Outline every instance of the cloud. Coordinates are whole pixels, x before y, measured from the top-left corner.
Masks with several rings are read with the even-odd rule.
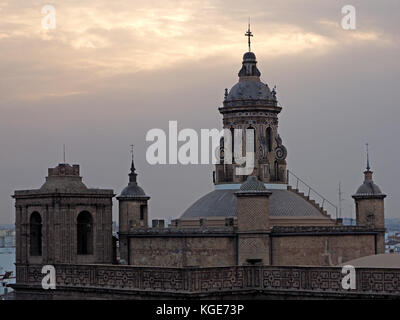
[[[361,172],[353,170],[358,163],[358,152],[351,163],[333,160],[339,154],[329,150],[352,150],[354,144],[372,135],[376,141],[369,140],[384,151],[385,141],[396,135],[397,128],[389,121],[395,121],[398,103],[395,85],[399,80],[398,50],[399,43],[396,1],[387,1],[384,7],[374,1],[354,1],[357,11],[357,31],[345,31],[340,27],[341,3],[336,0],[317,3],[313,0],[262,1],[178,0],[93,1],[87,0],[51,1],[56,9],[56,29],[45,31],[41,26],[43,1],[0,1],[0,111],[0,144],[2,160],[0,168],[0,198],[2,203],[12,204],[8,196],[14,187],[35,187],[44,177],[38,172],[54,165],[55,151],[64,141],[75,146],[78,161],[92,174],[84,175],[95,185],[109,180],[117,191],[124,185],[125,171],[117,177],[123,161],[124,148],[134,141],[144,147],[144,134],[148,128],[162,127],[167,119],[178,119],[188,126],[214,127],[221,125],[217,110],[223,96],[223,89],[236,82],[242,54],[248,49],[245,34],[249,14],[254,35],[252,47],[257,56],[263,79],[278,86],[278,96],[284,108],[280,130],[290,150],[291,166],[304,177],[304,172],[320,179],[322,188],[328,188],[324,182],[334,181],[338,172],[356,177],[347,184],[353,189],[359,182]],[[142,181],[155,196],[152,203],[162,213],[168,204],[171,215],[180,213],[170,191],[165,193],[165,185],[178,178],[170,170],[150,168]],[[198,175],[194,174],[191,188],[183,187],[175,190],[188,206],[195,192],[200,193],[200,185],[211,181],[209,168]],[[396,167],[390,163],[377,171],[382,179],[382,186],[388,194],[396,192],[389,178]],[[98,150],[109,150],[102,160],[92,156],[94,144]],[[304,141],[309,149],[327,147],[313,156],[304,151]],[[327,190],[328,197],[335,200],[336,192]],[[336,137],[340,137],[346,146],[335,144]],[[322,170],[318,162],[335,169]],[[374,128],[373,134],[363,131],[365,127]],[[100,169],[95,165],[104,160],[104,166]],[[316,161],[310,161],[310,157],[323,157]],[[106,179],[101,181],[103,172],[107,172]],[[186,185],[183,177],[178,186]],[[339,129],[331,123],[334,117]]]
[[[56,10],[56,30],[44,30],[41,26],[41,3],[36,1],[30,4],[8,2],[2,6],[3,17],[0,21],[0,44],[3,48],[0,55],[7,72],[3,72],[2,82],[6,82],[13,87],[8,92],[8,99],[45,98],[55,93],[60,96],[66,95],[70,92],[86,92],[97,80],[120,74],[167,68],[190,61],[197,62],[221,55],[228,60],[238,59],[238,54],[246,50],[246,43],[243,36],[245,24],[242,16],[238,15],[235,6],[229,8],[226,3],[207,1],[145,1],[133,2],[119,1],[111,3],[104,1],[97,1],[95,6],[91,1],[55,1],[53,4]],[[277,20],[276,16],[287,15],[287,8],[276,6],[255,14],[255,36],[253,40],[254,50],[265,57],[274,58],[286,56],[333,54],[341,46],[351,47],[364,43],[384,42],[385,38],[373,31],[344,32],[333,20],[321,19],[316,21],[318,28],[311,28],[310,22]]]

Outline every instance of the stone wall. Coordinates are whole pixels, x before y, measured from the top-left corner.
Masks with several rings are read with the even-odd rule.
[[[272,261],[273,265],[315,265],[326,266],[337,265],[347,261],[361,257],[375,254],[375,239],[374,235],[335,235],[323,235],[319,236],[294,236],[274,237],[272,241],[273,254]]]
[[[130,254],[129,259],[130,265],[155,266],[173,267],[192,266],[205,266],[203,267],[234,265],[236,264],[235,258],[236,254],[235,243],[235,239],[231,237],[215,237],[211,236],[203,237],[192,237],[188,236],[180,237],[175,236],[163,237],[155,237],[136,237],[130,239]]]
[[[13,286],[17,294],[17,298],[44,299],[81,298],[85,299],[104,298],[122,298],[139,299],[148,298],[209,299],[238,297],[245,299],[280,297],[285,298],[372,298],[400,297],[400,269],[379,268],[356,268],[356,290],[343,290],[341,283],[343,277],[340,267],[323,267],[245,266],[206,268],[163,268],[107,265],[55,265],[56,273],[56,290],[43,290],[40,285],[42,280],[41,265],[17,265],[17,281]]]
[[[206,227],[189,229],[169,228],[161,229],[153,228],[137,230],[123,236],[129,239],[129,264],[140,266],[152,266],[173,267],[196,266],[208,267],[238,265],[248,264],[250,260],[262,260],[261,265],[287,265],[332,266],[361,257],[384,252],[384,245],[383,231],[363,227],[351,226],[323,227],[298,227],[273,227],[269,232],[239,232],[236,227],[213,228]]]
[[[357,225],[372,225],[378,228],[384,228],[385,223],[384,222],[384,202],[382,199],[378,199],[372,198],[374,199],[356,199],[356,215]]]
[[[382,230],[359,226],[339,226],[335,227],[274,227],[271,234],[272,260],[272,265],[302,265],[331,266],[340,264],[347,261],[374,254],[384,253],[384,230]]]
[[[46,195],[28,197],[29,193],[26,196],[16,192],[16,263],[112,263],[112,191],[100,193],[102,190],[95,190],[93,194],[71,195],[50,194]],[[93,254],[89,255],[77,255],[77,217],[81,211],[88,211],[92,215],[93,221]],[[30,216],[34,211],[40,214],[42,222],[42,256],[30,256],[29,221]]]

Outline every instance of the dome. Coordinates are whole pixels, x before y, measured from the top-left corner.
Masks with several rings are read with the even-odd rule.
[[[224,218],[235,217],[237,213],[237,198],[235,194],[239,190],[231,189],[217,189],[203,196],[190,206],[182,215],[179,219],[191,219],[219,217]],[[329,218],[309,202],[299,195],[291,191],[283,189],[268,189],[271,193],[269,199],[270,217],[295,218],[307,218],[329,220]]]
[[[243,56],[243,61],[254,60],[255,62],[256,58],[256,57],[254,53],[252,52],[246,52]]]
[[[260,81],[250,80],[243,80],[235,84],[228,93],[227,100],[265,100],[274,99],[268,86]]]
[[[143,196],[146,197],[146,195],[143,189],[136,184],[128,184],[128,186],[123,189],[119,197],[139,197]]]
[[[53,192],[76,193],[81,193],[87,191],[87,188],[83,182],[82,182],[80,177],[47,177],[45,182],[40,189],[41,192]]]
[[[49,168],[48,172],[48,176],[46,178],[46,182],[41,186],[40,191],[43,192],[54,192],[77,193],[81,193],[87,191],[88,189],[82,181],[82,179],[79,174],[79,165],[71,165],[64,163],[60,163],[57,167],[53,168]]]
[[[135,168],[133,159],[133,155],[132,154],[131,170],[129,174],[129,182],[127,186],[123,189],[121,193],[117,198],[117,199],[126,198],[142,198],[149,199],[149,198],[145,193],[143,189],[138,185],[137,180],[137,174]]]
[[[372,181],[365,181],[357,190],[356,194],[381,194],[381,191],[379,187]]]
[[[268,85],[260,81],[260,76],[261,74],[257,67],[256,55],[252,52],[246,52],[243,56],[242,68],[240,70],[238,74],[239,78],[239,82],[232,87],[229,92],[225,97],[225,101],[246,100],[276,100],[274,93],[269,89]]]
[[[240,190],[243,191],[265,191],[267,190],[264,184],[255,176],[248,176],[246,181],[241,185]]]
[[[355,197],[385,197],[385,196],[381,191],[379,187],[373,182],[372,177],[372,172],[368,168],[364,173],[365,178],[363,184],[358,188],[356,194],[352,196]]]

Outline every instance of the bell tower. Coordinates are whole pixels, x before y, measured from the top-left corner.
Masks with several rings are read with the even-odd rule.
[[[241,183],[246,180],[246,176],[238,175],[236,170],[240,165],[234,155],[234,146],[238,139],[242,140],[242,152],[246,151],[246,130],[253,130],[255,139],[250,147],[254,152],[254,173],[263,183],[286,183],[286,160],[287,152],[278,133],[278,115],[282,109],[278,104],[275,87],[271,91],[268,85],[261,82],[260,77],[261,74],[257,67],[257,62],[255,54],[250,51],[250,36],[252,36],[249,25],[249,29],[246,34],[249,38],[249,51],[243,55],[242,67],[238,73],[239,81],[228,91],[226,88],[223,106],[219,110],[223,117],[223,128],[231,131],[232,143],[224,147],[231,149],[232,161],[225,161],[223,147],[225,142],[222,138],[220,152],[220,163],[216,165],[215,180],[215,184],[237,183]],[[241,130],[240,134],[237,129]]]
[[[385,227],[384,214],[384,199],[386,195],[382,193],[380,189],[373,181],[372,176],[373,172],[370,170],[368,148],[368,143],[367,145],[367,166],[364,172],[364,182],[357,190],[356,194],[352,196],[355,201],[356,211],[356,221],[357,225],[366,226],[380,231],[377,238],[377,253],[384,253],[385,249],[384,240]]]
[[[45,183],[39,189],[27,190],[16,190],[14,194],[16,215],[16,265],[31,264],[85,264],[104,263],[109,264],[113,262],[112,223],[112,199],[114,195],[113,190],[88,188],[82,181],[79,165],[70,165],[66,163],[62,163],[54,168],[49,168]]]
[[[137,173],[134,165],[133,152],[133,146],[131,148],[132,158],[128,184],[117,198],[119,202],[119,231],[120,253],[121,260],[123,260],[129,264],[129,246],[128,242],[129,240],[128,235],[130,231],[137,229],[143,229],[148,228],[148,201],[150,197],[146,195],[143,189],[137,184]]]

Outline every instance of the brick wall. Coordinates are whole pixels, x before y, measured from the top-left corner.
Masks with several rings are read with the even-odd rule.
[[[285,236],[272,238],[272,248],[273,252],[272,263],[275,265],[313,265],[326,266],[337,265],[341,263],[361,257],[375,254],[375,235],[350,235],[342,234],[340,235],[298,236]]]
[[[164,237],[130,238],[130,265],[175,267],[190,266],[205,266],[203,267],[234,265],[236,264],[235,259],[236,252],[235,247],[235,240],[231,237]]]

